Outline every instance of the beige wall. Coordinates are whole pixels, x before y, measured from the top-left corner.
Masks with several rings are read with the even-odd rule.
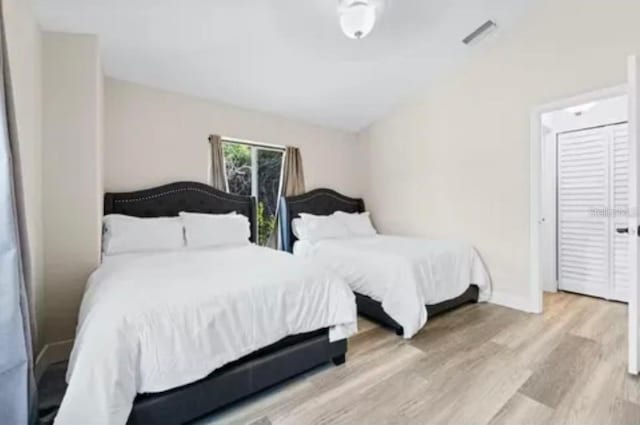
[[[529,241],[529,156],[530,114],[533,107],[563,97],[623,83],[626,77],[626,55],[640,52],[640,2],[625,0],[542,0],[519,27],[506,35],[487,51],[477,56],[466,65],[431,86],[430,90],[410,104],[360,134],[368,169],[365,195],[376,222],[383,231],[426,235],[437,238],[456,238],[473,242],[484,257],[492,275],[496,291],[506,296],[522,299],[527,297]]]
[[[49,33],[44,33],[43,56],[44,82],[44,108],[43,117],[44,139],[44,193],[43,202],[45,213],[45,268],[47,295],[46,306],[46,336],[48,343],[73,338],[79,305],[87,278],[99,263],[102,201],[102,91],[102,74],[99,57],[98,42],[96,36]]]
[[[17,129],[24,195],[30,263],[28,272],[31,278],[32,305],[35,313],[36,329],[34,344],[37,351],[42,345],[43,340],[41,336],[44,317],[44,300],[43,255],[42,184],[42,76],[41,69],[42,37],[38,26],[28,6],[28,2],[21,0],[5,0],[2,2],[15,109],[17,122]]]
[[[323,186],[331,187],[352,195],[361,194],[360,176],[357,172],[360,160],[354,135],[304,124],[267,114],[238,108],[222,104],[154,89],[122,81],[107,79],[105,90],[105,138],[105,188],[111,191],[134,190],[178,180],[191,180],[207,182],[209,162],[208,134],[215,134],[272,144],[300,146],[303,158],[307,188]]]

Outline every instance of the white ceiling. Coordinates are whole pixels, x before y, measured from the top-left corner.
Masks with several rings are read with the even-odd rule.
[[[341,32],[336,14],[336,0],[32,0],[35,12],[44,30],[99,34],[105,72],[108,76],[240,106],[269,112],[329,127],[357,131],[388,113],[436,76],[463,60],[475,49],[483,49],[483,43],[471,47],[463,46],[461,39],[489,18],[495,20],[501,29],[494,36],[506,36],[533,0],[391,0],[374,31],[366,39],[357,41],[346,38]]]

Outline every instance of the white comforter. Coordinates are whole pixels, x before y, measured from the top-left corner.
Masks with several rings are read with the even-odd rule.
[[[290,335],[330,327],[331,341],[346,338],[355,332],[357,319],[354,296],[344,282],[319,268],[285,253],[248,245],[240,247],[201,251],[185,251],[150,254],[128,254],[108,257],[90,279],[81,306],[76,337],[67,375],[68,387],[56,419],[55,424],[125,424],[137,393],[164,391],[201,379],[225,364]]]
[[[366,295],[381,303],[385,312],[403,327],[405,338],[412,338],[425,324],[428,318],[425,305],[434,304],[457,297],[464,293],[472,283],[480,287],[479,301],[487,301],[490,295],[490,278],[485,266],[474,248],[466,244],[454,241],[441,241],[416,238],[375,235],[377,236],[348,239],[328,239],[312,243],[303,241],[296,242],[294,246],[294,255],[311,258],[335,272],[347,281],[353,291]]]

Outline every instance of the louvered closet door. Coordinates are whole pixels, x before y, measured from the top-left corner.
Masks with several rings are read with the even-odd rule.
[[[610,228],[609,221],[605,215],[592,214],[593,209],[606,209],[610,202],[609,177],[609,158],[608,139],[602,129],[591,129],[558,134],[558,277],[560,289],[606,298],[609,294],[610,268]]]
[[[615,228],[628,227],[627,213],[629,204],[629,148],[628,125],[625,123],[558,134],[558,277],[559,289],[627,302],[629,289],[629,271],[628,236],[617,234]]]
[[[630,152],[628,123],[609,126],[612,150],[612,164],[613,168],[611,172],[613,181],[612,189],[614,213],[612,219],[613,257],[612,284],[610,299],[627,302],[629,294],[629,267],[630,263],[629,252],[629,235],[616,233],[614,228],[623,228],[628,227],[628,220],[627,216],[629,203],[629,168]]]

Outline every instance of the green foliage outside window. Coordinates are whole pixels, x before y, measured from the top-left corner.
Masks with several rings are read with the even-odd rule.
[[[275,229],[276,215],[282,165],[283,152],[277,150],[257,148],[244,144],[225,142],[223,146],[228,184],[230,193],[249,196],[256,192],[258,201],[258,240],[260,245],[266,245]],[[257,167],[257,182],[253,182],[252,178],[252,166]],[[255,164],[252,164],[252,149],[256,149]],[[251,187],[257,183],[257,188]]]
[[[251,187],[252,182],[251,163],[251,148],[246,145],[231,143],[224,143],[223,146],[228,184],[230,193],[246,196],[251,196],[252,192]]]
[[[262,202],[258,202],[257,210],[258,221],[258,225],[259,245],[266,245],[271,235],[275,230],[276,216],[268,213],[265,208],[265,204]]]

